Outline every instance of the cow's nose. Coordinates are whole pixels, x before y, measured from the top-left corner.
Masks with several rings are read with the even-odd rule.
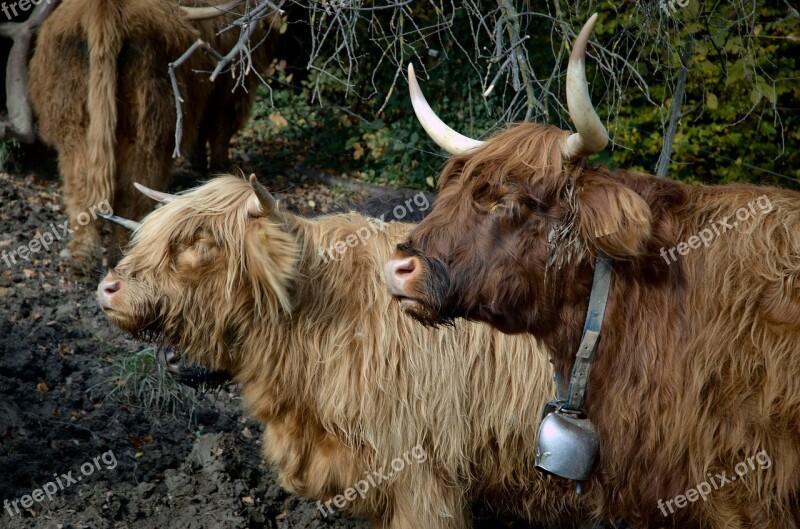
[[[111,308],[113,297],[122,290],[124,283],[122,280],[113,280],[105,279],[99,283],[97,290],[97,294],[99,302],[102,308],[106,309]]]
[[[419,275],[421,270],[419,259],[416,257],[407,257],[400,259],[393,259],[387,262],[385,266],[385,277],[391,293],[395,295],[406,295],[406,287],[409,282],[413,282]]]

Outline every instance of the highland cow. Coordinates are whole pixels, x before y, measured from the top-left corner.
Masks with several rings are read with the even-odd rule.
[[[225,23],[235,19],[224,11],[241,2],[229,2],[219,6],[219,20],[208,17],[217,14],[207,8],[179,9],[173,0],[65,0],[42,25],[30,66],[29,93],[42,139],[57,150],[66,208],[72,227],[77,227],[67,250],[78,267],[91,269],[98,263],[100,243],[97,225],[79,226],[76,216],[107,199],[118,214],[135,219],[147,213],[148,202],[131,188],[134,179],[158,190],[168,187],[174,166],[172,157],[176,123],[176,107],[167,67],[201,37],[217,50],[228,51],[239,39],[239,30],[218,33]],[[177,70],[178,85],[184,101],[185,117],[182,147],[196,170],[203,171],[208,167],[206,144],[210,147],[211,169],[225,168],[230,138],[247,121],[256,93],[257,76],[250,75],[234,90],[237,80],[228,74],[211,83],[208,76],[216,61],[209,53],[197,52]],[[253,68],[264,72],[274,54],[278,32],[271,29],[278,16],[269,16],[252,35],[253,42],[266,41],[252,52]],[[109,257],[112,263],[128,238],[123,229],[115,229]]]
[[[319,499],[321,513],[337,508],[367,517],[374,527],[414,529],[470,528],[469,501],[474,499],[544,525],[582,521],[590,518],[573,486],[534,472],[534,436],[540,420],[540,405],[555,393],[547,357],[531,336],[507,337],[482,324],[459,323],[445,329],[425,329],[404,316],[386,292],[381,266],[397,243],[407,235],[412,225],[390,222],[373,231],[376,220],[353,212],[308,219],[285,212],[259,183],[225,176],[177,197],[145,192],[168,203],[144,218],[119,264],[98,286],[98,299],[110,322],[132,335],[153,340],[210,369],[231,373],[252,413],[265,425],[264,457],[278,466],[281,485],[291,492]],[[337,260],[324,260],[319,251],[341,241],[348,247]],[[360,241],[354,234],[368,229],[373,235]],[[391,465],[399,459],[405,461],[401,472]]]
[[[592,505],[606,518],[623,518],[637,527],[699,529],[792,529],[800,522],[800,327],[800,292],[794,282],[800,273],[800,193],[746,185],[706,187],[690,186],[645,174],[590,165],[586,156],[605,148],[608,136],[590,101],[584,70],[585,51],[594,16],[576,40],[568,71],[567,102],[577,133],[539,124],[520,124],[482,143],[461,136],[435,117],[411,75],[412,99],[425,128],[453,156],[442,171],[436,205],[384,267],[389,288],[409,314],[429,326],[465,319],[486,322],[506,332],[534,334],[552,354],[555,370],[569,381],[584,326],[597,258],[610,259],[613,275],[598,348],[590,374],[584,411],[600,432],[601,452],[593,475],[584,485]]]

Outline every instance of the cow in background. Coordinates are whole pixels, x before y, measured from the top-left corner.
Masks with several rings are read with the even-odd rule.
[[[137,219],[146,213],[150,204],[131,187],[134,179],[156,189],[165,189],[171,180],[176,119],[175,101],[167,67],[201,37],[217,50],[230,50],[239,38],[239,30],[218,31],[237,16],[226,12],[242,2],[211,2],[220,8],[179,8],[173,0],[65,0],[43,24],[30,65],[29,93],[42,139],[56,149],[70,224],[75,230],[67,250],[77,267],[91,270],[99,264],[100,237],[95,223],[81,224],[79,215],[107,201],[118,214]],[[182,152],[187,152],[195,168],[203,172],[207,167],[206,143],[210,148],[211,169],[225,168],[230,138],[248,119],[257,90],[258,76],[250,75],[234,90],[236,80],[225,74],[212,83],[208,77],[217,61],[203,51],[195,53],[177,72],[178,85],[184,101],[184,128]],[[265,41],[252,52],[253,68],[264,73],[275,54],[279,31],[273,27],[280,20],[277,14],[264,18],[252,36],[252,42]],[[128,237],[122,228],[115,229],[109,257],[113,263]]]
[[[572,486],[534,471],[534,442],[542,403],[553,396],[552,372],[545,353],[531,336],[507,337],[485,325],[461,323],[440,330],[421,327],[405,316],[385,290],[381,265],[414,225],[386,222],[351,212],[309,219],[285,212],[260,184],[227,175],[177,197],[144,191],[166,204],[146,217],[136,230],[124,257],[98,286],[98,299],[110,322],[129,333],[150,339],[211,370],[231,373],[252,413],[265,425],[264,456],[278,467],[281,484],[289,491],[318,499],[323,515],[335,507],[368,518],[375,528],[410,529],[465,529],[471,526],[470,500],[483,500],[496,510],[508,512],[545,526],[578,524],[592,518]],[[421,210],[426,196],[420,194],[413,203]],[[414,458],[403,466],[402,459],[413,449]]]
[[[398,248],[384,270],[389,288],[409,314],[430,326],[462,318],[486,322],[508,333],[528,333],[541,339],[553,356],[555,369],[568,381],[581,338],[597,257],[610,258],[613,268],[610,294],[586,397],[585,412],[600,432],[601,450],[596,470],[585,486],[592,504],[607,518],[623,518],[636,527],[699,529],[795,529],[800,522],[800,311],[800,193],[746,185],[696,187],[630,171],[589,165],[587,156],[604,148],[609,136],[591,105],[584,71],[585,51],[595,14],[576,40],[568,71],[567,100],[576,133],[540,124],[520,124],[482,143],[457,134],[434,115],[412,78],[412,100],[427,131],[454,155],[443,169],[435,208]]]

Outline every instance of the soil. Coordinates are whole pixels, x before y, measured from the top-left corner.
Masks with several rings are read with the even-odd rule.
[[[105,270],[98,270],[94,277],[77,278],[59,255],[66,242],[57,240],[50,249],[8,265],[1,256],[28,242],[36,234],[65,221],[57,177],[53,171],[48,176],[0,174],[0,501],[9,501],[0,508],[0,528],[174,528],[366,528],[365,522],[337,515],[323,517],[315,502],[288,495],[277,483],[275,470],[261,460],[261,426],[248,416],[234,387],[192,395],[191,414],[183,410],[159,413],[109,397],[109,389],[115,382],[114,363],[146,347],[126,337],[107,323],[95,300],[94,289]],[[277,174],[262,180],[294,210],[305,213],[325,212],[346,202],[363,198],[357,191],[332,188],[306,177]],[[477,516],[476,527],[528,527],[518,523]],[[24,505],[26,494],[43,500]],[[51,500],[34,490],[50,491]]]

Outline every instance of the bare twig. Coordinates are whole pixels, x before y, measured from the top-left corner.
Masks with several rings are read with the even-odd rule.
[[[173,157],[177,158],[181,157],[180,146],[182,141],[183,131],[183,99],[181,95],[176,73],[176,69],[183,65],[198,49],[202,49],[210,53],[217,61],[222,61],[223,57],[206,42],[199,38],[183,55],[175,61],[169,64],[168,72],[169,74],[175,99],[176,113],[175,145],[173,153]]]
[[[680,119],[687,114],[682,110],[684,101],[689,70],[693,51],[691,45],[683,49],[680,56],[681,64],[679,76],[670,107],[670,119],[665,134],[660,155],[655,168],[655,175],[663,177],[667,175],[672,154],[674,142],[676,137]]]
[[[250,72],[252,47],[249,42],[256,21],[287,4],[303,11],[309,27],[309,88],[312,102],[327,105],[354,97],[361,101],[380,98],[369,121],[380,118],[393,94],[404,91],[402,75],[408,61],[413,59],[423,77],[444,61],[456,60],[483,82],[482,97],[475,100],[499,126],[522,119],[549,121],[553,108],[564,121],[567,115],[562,97],[566,55],[587,15],[580,3],[555,0],[533,4],[527,0],[427,0],[422,10],[410,0],[284,0],[274,3],[263,0],[248,0],[248,11],[222,31],[238,28],[240,37],[233,49],[220,51],[212,78],[229,68],[240,82]],[[620,23],[612,35],[593,39],[590,54],[596,78],[591,81],[598,95],[596,101],[611,129],[620,121],[620,110],[631,90],[638,90],[646,101],[660,113],[666,145],[657,169],[663,172],[671,154],[678,120],[702,107],[698,104],[684,110],[688,60],[677,60],[681,51],[703,39],[715,51],[722,72],[739,58],[728,57],[728,39],[741,39],[743,52],[752,55],[756,19],[754,0],[711,0],[701,3],[705,31],[690,30],[682,17],[660,7],[659,2],[633,2],[617,11],[642,23],[627,27]],[[536,26],[551,33],[552,65],[533,64],[527,28]],[[761,62],[747,60],[747,77],[762,79],[759,86],[768,87],[776,82]],[[776,104],[771,100],[774,126],[784,130]],[[642,63],[652,65],[646,77],[639,72]],[[742,119],[764,107],[755,104]],[[665,88],[651,92],[648,81]],[[367,77],[372,77],[367,86],[356,84]],[[709,83],[704,95],[712,93],[714,85]],[[362,73],[366,63],[375,70]],[[708,39],[712,32],[722,39]],[[176,104],[180,104],[180,94],[176,90]],[[734,17],[725,11],[731,6]],[[474,115],[470,105],[469,120]]]

